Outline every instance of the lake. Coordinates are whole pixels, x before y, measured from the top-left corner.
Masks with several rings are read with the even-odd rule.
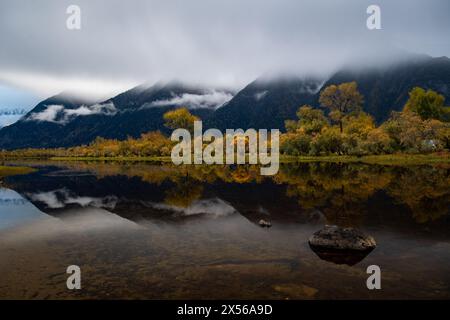
[[[279,173],[273,177],[261,176],[257,166],[177,166],[162,163],[18,161],[5,164],[30,166],[38,170],[33,173],[2,178],[0,188],[0,298],[39,299],[118,299],[395,299],[450,299],[450,166],[446,164],[415,166],[387,166],[352,163],[294,163],[281,165]],[[378,246],[365,256],[349,256],[333,259],[314,252],[307,243],[310,236],[328,224],[353,227],[373,237]],[[82,290],[68,290],[66,286],[66,268],[70,265],[80,265],[82,276]],[[381,270],[381,290],[368,290],[366,268],[377,264]],[[259,225],[261,218],[273,224],[269,229]]]

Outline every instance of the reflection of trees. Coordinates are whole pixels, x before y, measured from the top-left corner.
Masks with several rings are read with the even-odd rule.
[[[330,223],[345,224],[355,224],[362,217],[362,213],[366,211],[367,201],[377,190],[383,190],[394,199],[396,203],[404,205],[410,209],[416,222],[422,223],[435,220],[449,213],[450,185],[450,173],[448,168],[432,166],[408,167],[390,167],[370,165],[354,164],[312,163],[293,166],[283,166],[279,174],[274,178],[277,182],[288,185],[287,195],[298,199],[301,207],[305,209],[318,208],[322,210]]]
[[[389,187],[387,191],[397,202],[408,206],[411,210],[414,218],[417,222],[422,223],[435,220],[449,213],[450,185],[450,172],[448,168],[443,168],[427,166],[397,170],[395,177]]]
[[[181,181],[174,186],[176,187],[171,188],[166,191],[166,196],[163,203],[174,206],[185,208],[192,204],[192,202],[201,198],[203,190],[203,186],[195,181],[193,180]]]
[[[327,162],[287,164],[281,165],[279,173],[273,177],[261,176],[259,167],[254,165],[239,165],[235,166],[219,165],[198,165],[176,166],[171,163],[154,164],[140,163],[98,162],[65,162],[60,164],[73,170],[93,172],[97,177],[120,175],[131,177],[138,177],[144,181],[158,185],[169,181],[174,187],[166,193],[166,203],[179,206],[186,206],[202,196],[202,185],[218,182],[243,184],[248,183],[259,183],[268,179],[287,186],[287,195],[297,199],[300,206],[304,209],[320,209],[325,215],[329,223],[352,225],[357,224],[367,210],[368,199],[378,191],[382,190],[392,197],[395,202],[409,208],[417,222],[422,223],[435,220],[449,213],[450,185],[450,169],[448,165],[407,167],[374,165],[351,163],[331,163]]]
[[[177,183],[187,176],[194,181],[205,183],[212,183],[219,181],[230,183],[247,183],[254,182],[258,183],[268,178],[260,175],[260,167],[255,165],[184,165],[176,166],[171,163],[150,164],[146,163],[114,162],[103,162],[99,161],[91,162],[59,162],[63,165],[75,170],[92,172],[99,178],[107,176],[120,175],[131,177],[138,177],[147,182],[156,184],[160,184],[166,181]]]
[[[286,168],[287,170],[283,167],[280,173],[276,178],[277,182],[288,184],[287,192],[288,196],[299,198],[299,204],[303,209],[317,208],[321,209],[327,218],[329,223],[345,225],[352,225],[357,223],[362,217],[367,200],[371,196],[378,190],[383,188],[390,182],[390,175],[382,172],[379,167],[362,165],[354,165],[330,163],[313,163],[309,164],[303,164],[296,167]]]

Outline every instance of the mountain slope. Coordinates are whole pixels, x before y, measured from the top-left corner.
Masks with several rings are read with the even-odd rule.
[[[450,101],[450,59],[445,57],[437,58],[432,58],[425,56],[410,56],[403,62],[382,67],[362,68],[344,68],[333,74],[325,82],[312,78],[301,78],[297,77],[275,78],[271,80],[256,80],[243,89],[229,102],[217,110],[211,118],[206,121],[208,127],[216,127],[222,130],[229,128],[276,128],[284,130],[284,120],[289,119],[296,119],[296,112],[301,105],[308,104],[319,108],[320,89],[333,84],[356,81],[360,92],[364,95],[365,100],[363,109],[374,117],[377,123],[381,123],[388,118],[391,112],[401,110],[408,98],[408,92],[416,86],[434,90],[445,96],[448,105]]]
[[[108,100],[95,104],[91,101],[77,100],[63,94],[55,96],[41,102],[19,121],[0,130],[0,148],[7,149],[13,149],[31,147],[64,147],[89,143],[98,136],[109,138],[125,139],[129,136],[136,137],[145,132],[156,130],[168,132],[163,123],[163,114],[169,110],[182,106],[190,107],[192,113],[204,118],[213,113],[215,108],[232,97],[231,92],[221,89],[202,88],[195,86],[190,86],[176,82],[172,82],[165,84],[159,83],[151,87],[139,86],[118,95]]]
[[[8,149],[12,149],[38,146],[43,148],[46,147],[52,147],[56,145],[61,136],[63,125],[57,122],[43,121],[24,121],[24,119],[34,113],[44,112],[48,106],[59,105],[67,109],[72,110],[78,108],[82,105],[90,105],[96,102],[95,101],[74,97],[72,94],[62,93],[61,94],[53,96],[41,102],[37,105],[20,120],[13,124],[5,127],[0,130],[0,148]]]
[[[357,81],[359,91],[363,94],[365,99],[364,110],[375,117],[376,123],[380,123],[387,119],[393,110],[398,111],[402,109],[408,98],[408,94],[411,89],[417,86],[434,90],[438,92],[446,97],[446,102],[450,103],[450,61],[447,57],[435,58],[425,57],[419,56],[414,59],[395,65],[383,68],[375,68],[359,70],[345,69],[334,74],[324,85],[337,84],[344,82]]]
[[[264,128],[283,128],[285,119],[295,118],[295,114],[299,106],[303,104],[313,103],[317,92],[320,88],[323,81],[312,78],[303,78],[291,76],[285,77],[261,78],[254,81],[237,93],[233,99],[223,106],[216,110],[213,116],[206,120],[206,126],[217,128],[221,130],[228,128],[243,128],[241,129],[253,128],[257,129]]]

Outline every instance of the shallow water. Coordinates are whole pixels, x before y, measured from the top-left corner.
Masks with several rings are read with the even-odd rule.
[[[431,298],[450,299],[450,170],[448,165],[404,167],[392,167],[372,165],[319,163],[282,165],[279,174],[273,177],[260,177],[258,167],[175,167],[169,164],[60,162],[56,163],[34,162],[16,164],[35,166],[39,171],[26,175],[3,178],[0,193],[0,298],[143,298],[160,299],[191,298],[210,299],[215,298],[330,299]],[[322,259],[308,246],[308,238],[327,223],[355,227],[374,237],[377,243],[377,248],[351,265]],[[73,291],[66,289],[66,267],[73,264],[80,265],[82,273],[82,289]],[[373,263],[381,267],[381,290],[368,290],[366,286],[366,268]],[[261,228],[258,223],[260,219],[271,221],[272,228]]]

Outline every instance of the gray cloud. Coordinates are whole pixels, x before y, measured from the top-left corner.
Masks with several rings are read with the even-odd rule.
[[[215,218],[220,217],[231,215],[237,213],[236,209],[226,202],[221,199],[217,198],[213,198],[209,199],[204,199],[195,201],[187,207],[180,207],[163,203],[156,203],[146,202],[147,205],[156,209],[163,210],[169,210],[181,215],[188,216],[199,215],[204,214]]]
[[[326,73],[349,61],[364,63],[391,59],[397,50],[425,53],[435,56],[450,55],[450,43],[448,39],[450,2],[445,0],[422,1],[418,0],[398,1],[385,0],[375,1],[381,8],[382,30],[370,31],[366,28],[366,7],[374,2],[367,0],[334,1],[258,0],[211,0],[105,1],[39,1],[3,0],[0,4],[0,37],[3,46],[0,52],[0,81],[41,91],[57,92],[62,89],[76,89],[95,92],[120,91],[140,82],[176,79],[193,82],[241,87],[264,72],[283,69],[303,73],[307,72]],[[82,29],[78,31],[66,30],[67,6],[75,3],[81,7]]]
[[[233,98],[232,94],[228,92],[218,91],[213,91],[203,94],[190,94],[186,93],[181,95],[176,95],[169,99],[159,100],[153,102],[149,104],[144,104],[141,108],[146,108],[167,106],[176,105],[180,106],[184,106],[195,109],[196,108],[206,108],[215,109],[221,106]]]
[[[256,98],[254,99],[258,101],[260,100],[266,96],[268,92],[269,91],[265,90],[260,92],[255,93],[254,98]]]
[[[76,195],[72,193],[67,189],[63,188],[46,192],[28,193],[26,194],[28,198],[32,201],[41,202],[45,204],[47,208],[55,209],[59,208],[63,208],[69,205],[74,204],[84,207],[90,206],[100,208],[113,209],[116,205],[118,199],[114,196],[109,196],[101,198],[81,196]]]
[[[89,106],[84,105],[74,109],[67,109],[61,105],[48,105],[43,111],[31,113],[24,121],[41,121],[52,122],[62,124],[66,124],[71,121],[75,118],[79,116],[87,116],[97,114],[102,114],[111,116],[117,113],[117,109],[115,107],[113,103],[107,103],[103,104],[96,104]]]

